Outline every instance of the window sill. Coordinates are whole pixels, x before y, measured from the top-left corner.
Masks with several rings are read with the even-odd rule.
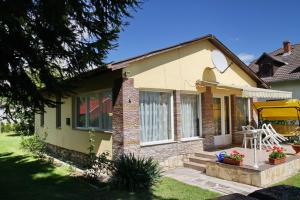
[[[99,132],[106,133],[110,133],[110,134],[114,132],[111,130],[107,130],[97,129],[93,129],[93,132]],[[92,131],[92,129],[84,128],[74,127],[73,130],[85,131],[86,132]]]
[[[189,138],[181,138],[180,142],[181,141],[183,142],[190,141],[201,140],[204,138],[200,137],[191,137]]]
[[[159,145],[170,144],[178,142],[173,140],[172,140],[169,140],[165,141],[159,141],[153,142],[141,143],[140,146],[143,147],[152,146]]]

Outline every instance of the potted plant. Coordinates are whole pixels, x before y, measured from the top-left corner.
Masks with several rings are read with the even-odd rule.
[[[295,138],[293,145],[292,143],[292,147],[296,153],[296,155],[300,155],[300,141],[298,137],[297,138],[296,140]]]
[[[240,166],[244,165],[243,164],[243,162],[244,154],[241,153],[235,150],[234,150],[229,154],[225,154],[223,162],[227,164],[235,165]]]
[[[272,151],[270,155],[269,156],[269,162],[270,164],[275,165],[283,163],[286,161],[286,155],[283,151],[283,148],[281,147],[274,146],[271,151]]]

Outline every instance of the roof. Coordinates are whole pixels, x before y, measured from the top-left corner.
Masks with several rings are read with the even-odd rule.
[[[262,57],[267,56],[271,57],[274,60],[278,62],[282,62],[282,65],[277,69],[272,77],[265,77],[261,78],[266,82],[268,83],[277,82],[291,80],[300,80],[300,44],[296,44],[292,45],[292,50],[290,54],[284,56],[284,52],[282,47],[270,53],[264,53],[258,59],[253,61],[249,66],[251,70],[252,70],[256,73],[258,72],[259,68],[258,64],[257,64]]]
[[[176,49],[195,43],[201,41],[207,40],[209,41],[220,50],[236,64],[247,74],[253,79],[255,80],[258,85],[265,88],[269,88],[269,86],[251,70],[249,68],[246,64],[242,61],[232,52],[221,42],[214,35],[210,34],[204,36],[196,38],[195,39],[184,42],[164,48],[156,50],[136,56],[129,58],[116,62],[114,62],[108,65],[108,68],[112,68],[110,69],[115,70],[121,69],[126,67],[131,63],[163,53]]]

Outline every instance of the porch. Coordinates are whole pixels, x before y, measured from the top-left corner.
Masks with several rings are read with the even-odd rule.
[[[300,156],[295,155],[295,153],[290,145],[282,145],[287,155],[286,162],[282,164],[278,165],[270,165],[268,161],[268,157],[270,153],[265,150],[257,150],[257,158],[258,168],[253,167],[254,165],[254,149],[247,149],[240,147],[233,147],[233,146],[225,148],[209,151],[204,151],[200,153],[196,153],[188,159],[190,160],[183,165],[183,166],[195,169],[201,171],[207,175],[210,176],[230,181],[251,185],[258,187],[265,187],[274,184],[287,178],[299,172],[300,168]],[[224,151],[230,154],[233,150],[237,150],[239,152],[244,154],[245,156],[243,163],[243,166],[236,166],[217,162],[216,155],[217,154]]]

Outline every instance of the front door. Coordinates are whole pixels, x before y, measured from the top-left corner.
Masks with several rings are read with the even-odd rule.
[[[230,101],[229,96],[214,96],[213,99],[213,113],[214,133],[215,137],[214,140],[215,146],[222,146],[227,145],[232,143],[232,139],[230,121]]]

